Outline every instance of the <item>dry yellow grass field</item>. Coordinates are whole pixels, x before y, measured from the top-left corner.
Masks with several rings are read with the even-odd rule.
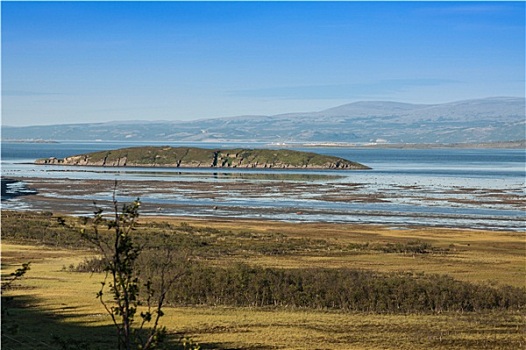
[[[250,220],[203,220],[184,218],[172,218],[160,217],[144,219],[149,221],[166,222],[173,224],[189,223],[196,227],[211,227],[225,231],[282,234],[290,238],[307,239],[321,239],[330,243],[327,251],[290,255],[269,256],[267,255],[251,256],[247,259],[238,256],[230,257],[221,257],[221,263],[243,260],[260,266],[292,268],[297,267],[348,267],[374,270],[383,272],[404,271],[447,274],[457,279],[473,282],[486,282],[526,287],[526,234],[521,232],[500,231],[466,230],[450,228],[429,228],[395,229],[383,226],[369,225],[306,223],[301,224]],[[385,245],[410,242],[416,240],[428,243],[435,247],[448,250],[448,254],[380,254],[374,251],[351,250],[342,251],[333,247],[346,247],[350,245],[371,244]]]
[[[520,349],[526,346],[524,315],[512,312],[459,313],[398,315],[281,308],[188,307],[169,307],[162,322],[170,332],[185,334],[204,348],[231,349],[473,349]],[[438,229],[392,229],[381,226],[320,224],[288,224],[276,222],[147,218],[148,222],[169,222],[175,226],[184,222],[196,227],[211,227],[225,231],[281,234],[290,238],[323,239],[331,243],[332,250],[294,255],[287,254],[275,256],[252,254],[214,258],[212,264],[228,264],[234,261],[247,261],[251,264],[276,267],[349,267],[382,271],[409,271],[446,274],[468,281],[523,286],[526,274],[524,233]],[[26,301],[29,308],[12,308],[10,317],[21,326],[18,335],[4,335],[3,342],[6,349],[33,349],[36,341],[53,348],[56,344],[50,334],[74,344],[76,339],[92,345],[93,349],[113,349],[114,340],[110,320],[95,296],[104,276],[97,274],[67,272],[68,266],[77,264],[93,253],[88,251],[63,249],[3,241],[2,248],[2,274],[9,273],[23,262],[32,261],[31,269],[16,288],[5,292],[11,296],[17,296]],[[430,243],[435,247],[449,248],[448,254],[389,254],[372,251],[341,251],[333,248],[353,244],[381,244],[405,242],[416,239]]]

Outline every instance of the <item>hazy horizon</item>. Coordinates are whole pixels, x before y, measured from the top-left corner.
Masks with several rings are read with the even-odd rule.
[[[50,124],[15,125],[13,125],[2,123],[2,126],[7,127],[32,127],[61,125],[78,124],[116,124],[137,123],[137,124],[149,122],[167,123],[176,122],[174,123],[181,122],[180,123],[196,121],[206,121],[216,119],[224,119],[244,117],[273,117],[282,115],[307,113],[306,114],[321,112],[327,109],[322,110],[305,111],[294,111],[287,113],[281,113],[270,115],[247,114],[234,116],[225,116],[223,117],[219,116],[198,118],[191,120],[181,119],[183,120],[155,119],[132,119],[89,121],[67,122],[61,122]],[[445,102],[443,104],[471,101],[477,101],[495,99],[510,99],[525,99],[525,97],[519,96],[495,96],[493,97],[485,97],[477,99],[458,100]],[[327,107],[330,109],[341,107],[358,103],[390,103],[413,104],[408,102],[402,101],[373,100],[369,101],[362,100],[364,101],[355,101],[341,105]],[[415,103],[414,105],[431,106],[437,106],[442,104],[436,103],[423,103],[419,104]]]
[[[70,124],[128,121],[184,121],[248,115],[269,115],[322,110],[357,101],[391,101],[420,104],[432,104],[499,96],[524,97],[525,23],[525,2],[188,2],[2,2],[2,124],[12,126]]]

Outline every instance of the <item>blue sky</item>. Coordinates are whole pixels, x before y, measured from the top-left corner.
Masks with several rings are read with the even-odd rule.
[[[7,125],[27,125],[130,120],[188,120],[251,114],[263,115],[320,110],[351,102],[369,100],[385,100],[415,103],[437,103],[494,96],[525,96],[525,2],[8,2],[2,1],[2,124]]]

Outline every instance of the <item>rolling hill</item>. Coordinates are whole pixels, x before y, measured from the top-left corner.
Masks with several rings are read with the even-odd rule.
[[[194,121],[143,121],[73,124],[18,127],[2,126],[2,140],[34,140],[39,139],[54,140],[153,141],[219,142],[230,141],[289,142],[367,142],[379,140],[392,143],[438,143],[501,142],[525,139],[525,97],[497,97],[482,99],[468,100],[439,104],[413,104],[394,102],[356,102],[316,112],[293,113],[270,116],[243,116],[224,118],[205,119]]]

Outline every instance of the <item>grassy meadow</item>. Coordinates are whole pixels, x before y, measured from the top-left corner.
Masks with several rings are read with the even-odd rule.
[[[447,276],[465,291],[494,291],[495,298],[514,293],[524,300],[526,270],[524,233],[428,228],[398,229],[368,225],[316,224],[295,224],[263,221],[142,217],[137,228],[137,238],[162,236],[169,237],[189,251],[193,260],[203,268],[214,268],[224,272],[240,263],[266,273],[284,271],[291,276],[316,269],[323,272],[349,269],[374,273],[373,278],[380,280],[401,274],[409,276],[407,280],[438,281]],[[200,303],[188,304],[177,303],[175,296],[161,321],[175,339],[183,335],[200,344],[202,349],[520,349],[526,347],[524,306],[489,307],[464,311],[441,310],[414,312],[398,312],[392,309],[364,311],[338,309],[324,304],[318,307],[300,307],[285,303],[272,306]],[[7,305],[7,315],[3,315],[2,347],[6,349],[115,349],[115,335],[109,317],[95,297],[104,275],[98,271],[78,272],[96,253],[87,242],[82,242],[77,230],[67,228],[81,226],[80,219],[66,216],[61,217],[69,226],[61,225],[57,215],[2,211],[2,275],[6,276],[25,262],[31,262],[31,268],[22,279],[3,292],[3,297],[15,297]],[[18,331],[12,332],[7,326],[17,325]]]

